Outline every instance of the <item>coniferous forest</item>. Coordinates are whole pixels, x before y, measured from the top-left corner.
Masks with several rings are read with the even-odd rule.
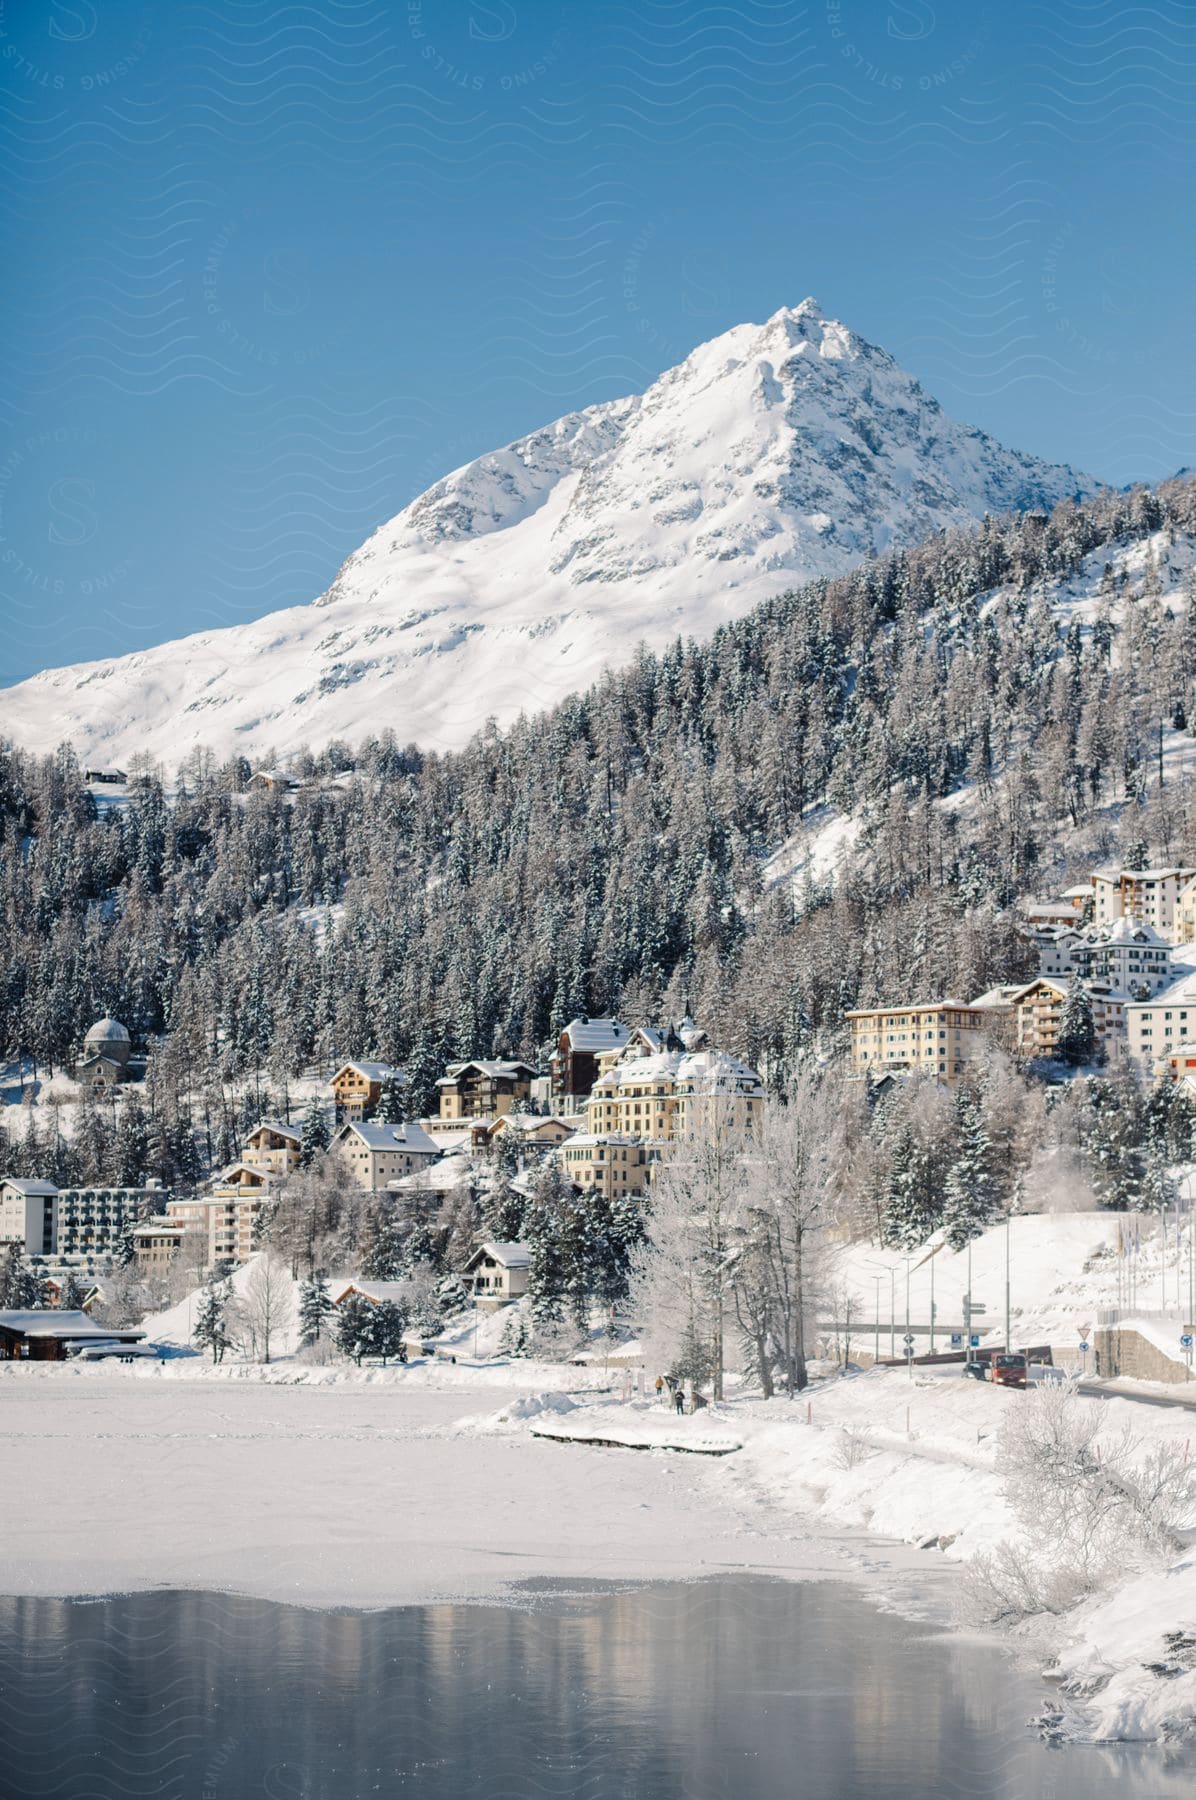
[[[408,1067],[411,1111],[424,1109],[447,1059],[474,1054],[528,1054],[577,1012],[652,1018],[688,1003],[719,1042],[734,1046],[781,1089],[805,1049],[834,1054],[845,1008],[886,998],[968,993],[1034,972],[1034,956],[1009,910],[1020,894],[1053,891],[1073,863],[1140,843],[1171,859],[1196,855],[1196,812],[1173,753],[1196,727],[1196,607],[1168,603],[1196,532],[1196,481],[1181,480],[1033,514],[991,519],[774,600],[706,642],[641,653],[589,691],[507,730],[483,729],[462,753],[427,756],[384,732],[293,760],[293,791],[252,788],[249,763],[195,754],[179,770],[133,769],[127,805],[97,803],[69,747],[40,760],[9,747],[0,756],[0,1006],[5,1052],[49,1070],[69,1060],[90,1020],[110,1012],[148,1049],[159,1094],[249,1075],[278,1087],[298,1070],[355,1054],[385,1057]],[[833,883],[825,871],[772,881],[767,860],[804,828],[848,817],[856,834]],[[1083,622],[1071,617],[1071,590],[1087,599]]]

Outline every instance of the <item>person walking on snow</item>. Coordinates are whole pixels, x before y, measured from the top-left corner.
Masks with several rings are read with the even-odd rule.
[[[685,1409],[685,1399],[683,1387],[678,1383],[675,1394],[675,1405],[676,1411],[679,1416],[683,1416]]]

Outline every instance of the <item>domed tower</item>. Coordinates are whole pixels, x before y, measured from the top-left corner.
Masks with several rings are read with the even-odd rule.
[[[96,1022],[88,1031],[84,1040],[83,1061],[100,1056],[124,1069],[128,1063],[132,1048],[130,1036],[125,1026],[111,1017],[105,1017]]]

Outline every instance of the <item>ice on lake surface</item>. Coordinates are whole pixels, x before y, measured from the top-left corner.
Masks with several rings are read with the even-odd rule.
[[[1196,1792],[1196,1752],[1048,1746],[1027,1725],[1050,1688],[1016,1675],[999,1647],[946,1636],[881,1612],[843,1584],[720,1579],[619,1591],[568,1592],[533,1585],[515,1606],[433,1606],[372,1612],[316,1612],[238,1596],[158,1591],[91,1602],[0,1599],[0,1792],[6,1800],[149,1800],[326,1800],[407,1793],[442,1800],[509,1795],[607,1800],[771,1800],[780,1795],[835,1800],[923,1800],[932,1795],[1090,1800],[1115,1794],[1134,1800]]]

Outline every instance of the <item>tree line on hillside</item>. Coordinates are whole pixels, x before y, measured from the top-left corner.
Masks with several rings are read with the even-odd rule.
[[[52,1069],[68,1059],[99,1012],[116,1015],[151,1052],[156,1130],[224,1128],[229,1079],[281,1090],[298,1071],[349,1055],[378,1055],[408,1068],[410,1111],[425,1111],[448,1058],[497,1053],[528,1056],[577,1012],[655,1019],[688,998],[716,1040],[737,1047],[781,1090],[812,1044],[833,1049],[850,1005],[980,988],[1032,972],[1033,956],[1007,910],[1021,892],[1053,883],[1072,857],[1115,849],[1102,807],[1126,801],[1123,836],[1145,837],[1162,856],[1196,854],[1187,782],[1167,780],[1159,749],[1196,719],[1196,608],[1165,608],[1155,551],[1196,532],[1196,483],[1186,480],[955,531],[772,601],[702,644],[680,642],[605,675],[592,689],[503,732],[488,726],[459,754],[426,755],[385,735],[297,759],[295,793],[249,789],[249,765],[192,754],[168,790],[153,769],[136,774],[128,805],[97,808],[72,754],[0,753],[0,1010],[7,1052]],[[764,865],[814,808],[853,816],[860,836],[839,881],[767,882]],[[1049,594],[1094,555],[1108,565],[1086,627],[1055,614]],[[1140,546],[1133,574],[1116,566],[1118,549]],[[935,804],[966,788],[966,807]]]

